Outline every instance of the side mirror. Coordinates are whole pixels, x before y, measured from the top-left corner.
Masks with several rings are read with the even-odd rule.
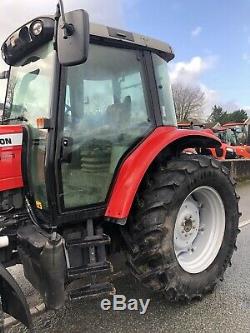
[[[78,65],[83,63],[87,60],[88,56],[89,42],[89,17],[87,12],[83,10],[75,10],[65,14],[65,22],[62,17],[62,15],[59,19],[57,30],[57,46],[58,56],[60,64],[65,66],[69,66]]]

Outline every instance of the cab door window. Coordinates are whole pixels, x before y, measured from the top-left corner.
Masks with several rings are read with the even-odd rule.
[[[69,138],[67,149],[69,158],[63,159],[61,164],[62,184],[60,194],[65,210],[104,202],[107,196],[115,170],[124,153],[146,134],[153,126],[149,116],[148,98],[146,92],[143,62],[136,51],[91,44],[88,61],[81,65],[67,68],[67,86],[66,90],[64,124],[63,134],[64,138]]]

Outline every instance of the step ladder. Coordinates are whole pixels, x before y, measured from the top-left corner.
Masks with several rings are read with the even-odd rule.
[[[113,295],[116,291],[112,283],[106,282],[96,283],[96,277],[106,273],[111,273],[113,270],[112,264],[106,259],[106,245],[110,244],[111,241],[109,236],[103,233],[103,230],[101,226],[94,227],[93,220],[89,219],[86,223],[85,237],[67,240],[65,244],[67,260],[67,277],[70,282],[88,277],[89,277],[91,282],[80,288],[71,290],[68,295],[70,300],[79,300],[88,297],[102,295]],[[71,249],[81,249],[84,253],[86,263],[80,266],[72,266],[69,253]]]

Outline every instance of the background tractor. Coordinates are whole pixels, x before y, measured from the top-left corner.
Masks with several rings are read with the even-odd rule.
[[[246,122],[242,123],[227,123],[223,125],[224,132],[226,137],[226,133],[230,133],[231,141],[231,145],[233,146],[234,150],[239,158],[244,158],[249,159],[250,157],[250,143],[249,128],[248,119]],[[224,142],[223,137],[221,139],[223,143]]]
[[[233,129],[222,126],[218,126],[211,128],[213,129],[207,128],[205,124],[201,124],[197,125],[189,122],[183,123],[178,123],[178,128],[183,129],[199,129],[211,134],[215,134],[221,141],[220,147],[210,148],[188,148],[184,150],[184,153],[189,153],[187,154],[193,153],[197,154],[198,153],[202,155],[211,156],[218,160],[233,159],[241,158],[240,151],[243,150],[245,151],[245,148],[236,146],[235,145],[237,141],[237,133]]]
[[[25,276],[40,293],[47,309],[58,309],[64,306],[66,300],[76,300],[89,296],[115,293],[115,288],[107,279],[113,269],[112,253],[123,252],[132,273],[143,285],[165,295],[167,299],[176,302],[191,301],[211,292],[229,264],[235,247],[239,221],[238,198],[235,192],[235,185],[227,169],[211,157],[181,154],[183,150],[190,147],[203,149],[220,147],[220,140],[210,132],[177,128],[167,64],[174,56],[171,46],[152,38],[113,28],[89,23],[85,10],[77,10],[65,14],[60,0],[55,17],[39,17],[25,24],[10,35],[2,46],[3,58],[10,68],[3,118],[0,128],[0,208],[1,212],[0,249],[0,291],[3,310],[32,328],[31,316],[24,295],[6,267],[22,263]]]
[[[250,158],[249,127],[246,121],[245,123],[228,123],[221,126],[216,126],[212,128],[213,131],[217,137],[221,140],[222,144],[221,146],[222,156],[217,159],[230,159],[241,158],[248,159]],[[209,149],[212,151],[213,155],[216,154],[215,149]]]

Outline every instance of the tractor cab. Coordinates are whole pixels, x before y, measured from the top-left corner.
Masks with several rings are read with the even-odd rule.
[[[159,125],[176,126],[176,121],[167,67],[167,62],[173,58],[172,50],[168,45],[146,37],[95,24],[90,24],[89,36],[88,56],[82,63],[69,66],[60,62],[60,52],[65,53],[64,39],[57,41],[56,48],[53,39],[54,20],[50,18],[38,18],[22,27],[9,37],[2,48],[6,61],[11,65],[3,119],[4,125],[23,125],[24,136],[28,138],[26,165],[26,182],[33,208],[46,224],[53,210],[53,225],[56,221],[72,219],[71,212],[77,213],[86,208],[102,211],[107,201],[112,181],[122,159],[141,141]],[[88,39],[86,35],[82,39]]]

